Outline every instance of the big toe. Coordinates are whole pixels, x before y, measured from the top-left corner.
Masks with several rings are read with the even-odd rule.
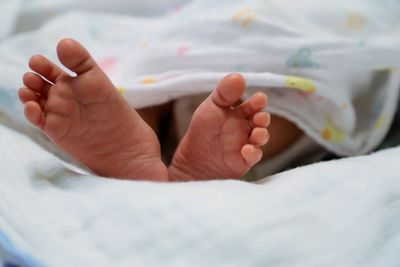
[[[87,50],[79,43],[73,39],[67,38],[60,41],[57,47],[57,52],[59,59],[63,65],[69,69],[77,74],[81,74],[86,72],[96,67],[97,65]]]
[[[212,101],[218,106],[223,108],[227,108],[233,106],[236,102],[240,100],[244,92],[246,87],[246,83],[244,77],[240,74],[230,74],[223,78],[223,79],[211,95]]]

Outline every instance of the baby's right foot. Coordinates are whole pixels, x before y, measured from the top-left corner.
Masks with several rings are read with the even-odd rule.
[[[162,181],[168,181],[168,172],[160,157],[160,145],[154,132],[120,94],[89,54],[82,46],[72,39],[64,39],[57,47],[58,56],[63,65],[75,73],[75,78],[69,75],[47,59],[41,56],[33,56],[30,61],[30,67],[35,73],[30,72],[24,75],[24,83],[26,87],[21,89],[19,93],[21,101],[25,104],[25,115],[30,122],[41,129],[53,142],[66,152],[89,167],[99,175],[120,178],[143,179]]]
[[[194,114],[190,125],[175,154],[170,170],[170,179],[182,181],[189,180],[203,180],[216,179],[239,178],[246,174],[262,157],[261,147],[268,143],[269,134],[267,128],[269,126],[270,118],[269,114],[263,111],[267,104],[267,96],[262,93],[257,93],[239,106],[234,105],[241,99],[246,87],[244,78],[237,74],[231,74],[224,78],[211,94],[197,109]]]

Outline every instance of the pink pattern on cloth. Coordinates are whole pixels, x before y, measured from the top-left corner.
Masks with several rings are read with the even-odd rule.
[[[183,7],[183,5],[177,5],[175,8],[175,12],[178,13],[180,13],[182,11]]]
[[[178,48],[177,51],[178,56],[184,56],[188,53],[190,52],[191,48],[188,46],[182,46]]]
[[[114,58],[106,58],[99,61],[99,65],[103,71],[107,73],[108,74],[116,72],[118,64],[117,60]]]

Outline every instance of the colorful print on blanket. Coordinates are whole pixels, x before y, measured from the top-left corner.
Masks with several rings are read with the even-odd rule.
[[[269,111],[288,118],[301,127],[309,136],[329,150],[340,155],[355,155],[371,151],[382,141],[390,126],[395,112],[400,84],[400,28],[400,4],[398,0],[370,1],[358,0],[353,1],[339,0],[333,4],[327,0],[318,1],[306,0],[297,1],[283,0],[219,1],[204,0],[188,2],[175,11],[159,17],[148,18],[128,17],[91,13],[72,13],[55,18],[34,34],[26,35],[0,46],[2,52],[28,59],[30,55],[41,51],[55,59],[54,48],[58,40],[66,36],[77,38],[89,49],[120,91],[132,105],[138,108],[163,103],[176,98],[210,91],[226,73],[242,72],[248,83],[248,96],[256,90],[264,90],[269,96]],[[28,49],[26,43],[32,44]]]

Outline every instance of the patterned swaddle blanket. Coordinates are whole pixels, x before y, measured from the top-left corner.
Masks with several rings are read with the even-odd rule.
[[[87,46],[118,88],[135,107],[154,105],[183,96],[211,91],[225,73],[241,72],[247,80],[250,94],[256,90],[265,90],[269,96],[269,111],[286,117],[298,124],[309,136],[329,150],[340,155],[353,155],[369,152],[381,142],[388,130],[396,109],[400,80],[400,1],[394,0],[317,1],[305,0],[299,1],[281,0],[221,1],[203,0],[190,2],[163,16],[145,17],[118,16],[85,12],[77,12],[57,17],[35,32],[17,37],[0,45],[0,58],[4,57],[20,66],[33,54],[39,52],[55,59],[55,47],[58,40],[66,36],[74,37]]]

